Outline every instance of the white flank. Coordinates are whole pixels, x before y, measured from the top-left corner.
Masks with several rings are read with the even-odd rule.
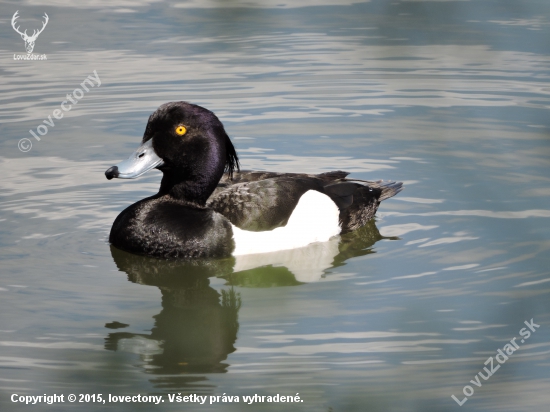
[[[328,196],[314,190],[310,190],[301,197],[286,226],[277,228],[270,231],[257,232],[242,230],[232,225],[234,239],[236,245],[233,255],[235,256],[279,251],[303,247],[315,242],[326,242],[332,237],[339,234],[341,230],[339,223],[339,211],[336,205]]]

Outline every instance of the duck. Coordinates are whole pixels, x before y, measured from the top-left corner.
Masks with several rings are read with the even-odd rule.
[[[386,181],[370,181],[348,178],[349,173],[340,170],[315,174],[241,170],[237,152],[222,123],[212,111],[189,102],[180,101],[163,104],[149,117],[140,146],[129,158],[107,169],[105,175],[107,179],[134,179],[155,168],[163,173],[158,193],[130,205],[117,216],[110,230],[109,241],[112,246],[130,253],[164,259],[224,258],[273,252],[304,247],[316,242],[322,242],[358,229],[373,219],[381,202],[394,196],[404,188],[402,182]]]

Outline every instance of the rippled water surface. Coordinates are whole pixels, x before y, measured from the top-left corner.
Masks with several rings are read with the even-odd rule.
[[[30,0],[1,2],[0,29],[0,165],[0,410],[147,410],[452,411],[469,395],[461,409],[476,411],[547,411],[549,402],[550,366],[550,3],[541,0],[403,1],[360,0],[232,1]],[[138,146],[149,114],[165,101],[186,100],[212,109],[223,121],[246,169],[298,172],[349,171],[354,178],[403,180],[406,190],[382,204],[376,221],[356,233],[294,251],[238,261],[168,262],[133,256],[110,248],[106,238],[113,220],[124,207],[156,192],[161,174],[155,171],[134,181],[106,181],[103,170],[129,155]],[[22,405],[10,402],[11,394],[96,393],[119,395],[164,394],[163,404]],[[101,80],[37,141],[31,134],[94,69]],[[11,26],[11,17],[19,9],[21,28],[38,28],[44,11],[50,21],[36,41],[34,53],[48,55],[45,61],[14,60],[14,55],[25,54],[24,42]],[[242,402],[198,405],[169,403],[167,394],[239,395]],[[476,376],[513,337],[518,347],[488,380]],[[242,395],[297,395],[303,403],[244,405]],[[527,338],[519,333],[531,319],[540,327]],[[27,137],[31,151],[19,151],[18,142]]]

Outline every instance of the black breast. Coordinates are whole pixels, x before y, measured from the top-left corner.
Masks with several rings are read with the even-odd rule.
[[[231,226],[228,220],[213,210],[196,207],[164,197],[153,197],[142,200],[124,210],[116,219],[111,230],[109,240],[114,247],[133,253],[164,258],[229,257],[234,249],[234,244]]]

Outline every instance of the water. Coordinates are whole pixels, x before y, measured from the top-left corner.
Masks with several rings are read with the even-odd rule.
[[[165,395],[163,404],[95,404],[34,405],[35,410],[83,409],[90,410],[221,410],[377,411],[458,410],[466,384],[474,391],[461,408],[478,411],[547,410],[550,349],[549,293],[550,239],[550,120],[550,5],[544,1],[359,1],[174,2],[90,1],[25,2],[2,1],[0,68],[1,141],[0,260],[0,400],[2,410],[23,410],[25,406],[10,402],[10,395],[70,394]],[[126,157],[138,146],[149,114],[163,102],[185,99],[211,109],[222,119],[237,148],[244,168],[296,172],[351,171],[354,178],[404,180],[407,189],[381,206],[376,223],[350,236],[237,268],[231,259],[198,265],[151,260],[111,250],[106,239],[113,220],[125,206],[156,192],[161,174],[152,172],[135,181],[106,181],[103,170]],[[11,29],[10,18],[19,9],[21,27],[38,28],[44,11],[51,20],[37,39],[34,54],[47,54],[47,61],[13,61],[13,54],[24,54],[24,41]],[[37,141],[31,135],[95,69],[101,81]],[[515,337],[519,348],[488,380],[470,383],[488,359]],[[195,405],[170,403],[166,394],[239,395],[242,402]],[[243,405],[242,395],[293,395],[298,393],[303,403]],[[541,327],[521,344],[519,332],[532,318]],[[20,139],[29,138],[33,149],[24,153],[16,148]]]

